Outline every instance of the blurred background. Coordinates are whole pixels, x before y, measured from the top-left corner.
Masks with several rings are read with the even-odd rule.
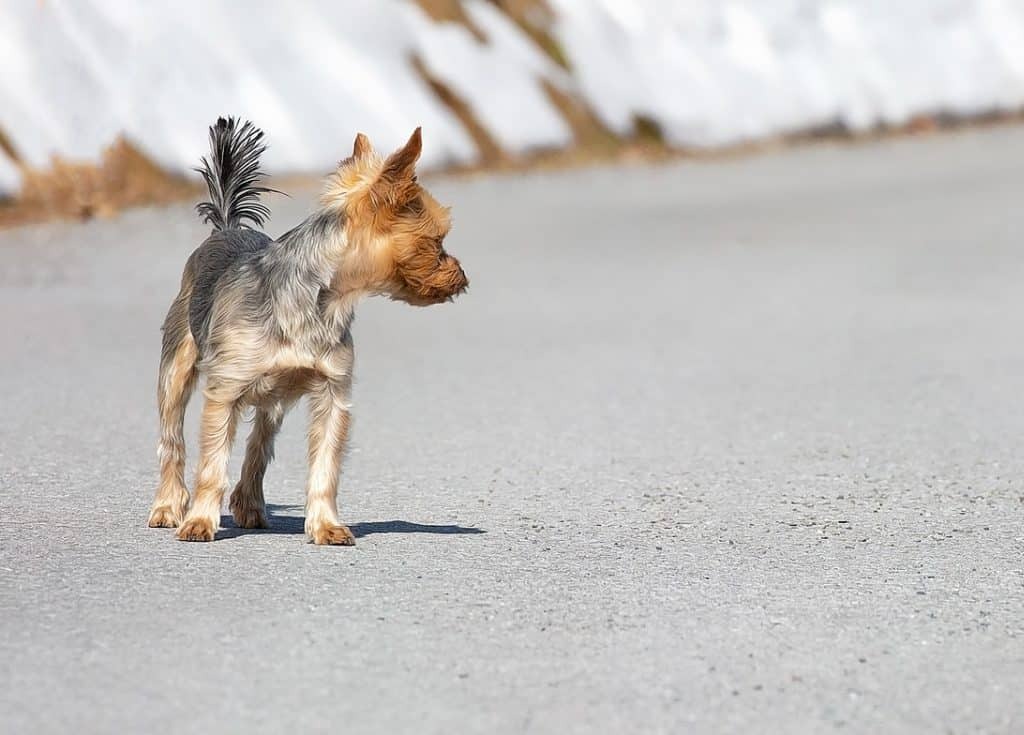
[[[370,131],[379,148],[394,148],[419,124],[428,135],[423,164],[432,168],[527,165],[557,157],[561,161],[714,149],[809,135],[848,135],[880,130],[922,130],[953,121],[1015,113],[1024,103],[1024,4],[1018,0],[497,0],[298,0],[294,2],[229,2],[126,3],[116,0],[7,0],[0,9],[0,197],[21,200],[21,212],[6,208],[5,219],[42,217],[49,211],[77,217],[182,195],[181,177],[187,177],[206,146],[202,132],[219,112],[258,120],[272,142],[264,162],[272,173],[320,173],[345,154],[355,131]]]
[[[175,0],[0,0],[0,226],[0,300],[0,733],[380,732],[385,733],[1024,733],[1024,410],[1024,207],[1020,207],[1024,133],[1024,0]],[[157,483],[156,375],[161,325],[189,254],[211,233],[192,209],[202,195],[195,167],[218,115],[246,117],[265,130],[271,184],[269,233],[276,236],[302,221],[316,201],[315,181],[349,153],[357,130],[387,152],[423,125],[422,182],[454,215],[445,246],[466,268],[471,288],[453,303],[419,310],[375,297],[358,306],[353,434],[341,477],[340,514],[358,540],[354,549],[307,545],[303,523],[307,466],[304,406],[287,416],[265,482],[270,529],[239,529],[225,511],[214,543],[185,544],[145,523]],[[197,452],[198,394],[185,421],[190,485]],[[239,428],[230,475],[238,478],[248,425]]]

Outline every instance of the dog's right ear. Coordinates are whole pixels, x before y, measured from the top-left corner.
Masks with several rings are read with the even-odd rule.
[[[387,158],[383,163],[383,167],[371,188],[371,197],[377,207],[395,209],[409,202],[418,194],[419,188],[416,182],[415,166],[422,149],[421,129],[417,127],[406,144]]]
[[[382,178],[395,182],[406,180],[413,181],[415,174],[415,165],[419,158],[422,150],[422,139],[421,128],[417,127],[414,131],[405,145],[394,153],[385,161]]]
[[[357,159],[365,157],[373,153],[373,148],[371,143],[367,136],[362,133],[357,133],[354,141],[352,157]]]

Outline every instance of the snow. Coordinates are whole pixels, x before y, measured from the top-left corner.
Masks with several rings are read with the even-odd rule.
[[[44,166],[54,153],[92,161],[121,132],[169,170],[187,172],[206,149],[205,129],[221,113],[251,118],[266,130],[270,144],[265,163],[271,171],[323,171],[348,154],[354,134],[362,129],[382,151],[398,147],[418,124],[424,126],[426,165],[473,161],[477,154],[469,135],[409,63],[413,55],[469,107],[498,144],[510,153],[569,145],[573,134],[544,91],[541,80],[580,94],[609,129],[628,136],[638,114],[658,122],[669,143],[682,146],[718,146],[838,123],[854,130],[904,123],[923,112],[969,115],[1024,107],[1024,0],[548,0],[557,17],[554,35],[572,66],[568,73],[552,62],[510,19],[485,0],[465,0],[465,11],[487,39],[481,43],[461,24],[432,22],[415,3],[396,0],[308,0],[240,6],[227,0],[181,0],[175,3],[125,3],[121,0],[5,0],[0,9],[0,126],[28,165]],[[0,152],[0,193],[17,187],[18,171]]]
[[[572,143],[572,131],[545,94],[537,80],[559,76],[557,66],[492,4],[481,0],[469,0],[466,4],[467,13],[488,40],[482,47],[464,26],[455,24],[434,25],[414,6],[409,6],[422,24],[418,28],[416,48],[428,68],[471,106],[476,117],[503,149],[518,152],[539,147],[561,147]]]
[[[0,197],[6,192],[14,192],[19,188],[21,180],[20,172],[12,162],[0,151]]]
[[[638,113],[657,120],[670,143],[714,147],[838,122],[854,130],[905,123],[917,114],[941,112],[964,116],[1022,107],[1024,98],[1024,0],[744,0],[691,0],[682,3],[669,0],[550,0],[559,19],[555,33],[571,61],[582,92],[608,127],[624,136],[632,130],[633,116]]]

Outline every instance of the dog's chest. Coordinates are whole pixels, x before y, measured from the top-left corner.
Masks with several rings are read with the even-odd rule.
[[[268,372],[277,372],[289,370],[312,370],[327,377],[332,377],[349,374],[352,360],[352,347],[351,340],[345,339],[333,344],[325,345],[287,342],[279,344],[273,352],[269,361]]]
[[[240,398],[243,403],[251,405],[263,405],[277,403],[290,403],[305,393],[309,392],[323,377],[318,371],[310,368],[282,368],[267,371],[259,376],[249,384],[247,389]]]
[[[350,382],[353,359],[351,342],[344,342],[327,351],[315,351],[307,349],[300,345],[284,344],[277,347],[255,377],[249,382],[243,398],[244,403],[255,404],[280,401],[289,402],[314,389],[324,381],[346,383]]]
[[[254,402],[303,393],[320,380],[339,381],[350,379],[353,359],[353,348],[349,329],[352,320],[354,301],[343,298],[326,288],[292,286],[274,293],[272,300],[273,327],[266,334],[261,359],[253,366],[255,370],[247,392]]]

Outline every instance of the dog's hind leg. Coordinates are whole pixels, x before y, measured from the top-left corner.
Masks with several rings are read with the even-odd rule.
[[[158,403],[160,426],[160,438],[158,452],[160,467],[160,484],[150,512],[148,523],[150,527],[177,527],[184,517],[189,501],[189,495],[184,482],[185,456],[183,425],[186,406],[196,383],[197,373],[197,349],[187,323],[187,301],[179,297],[172,306],[164,325],[163,347],[158,382]]]
[[[258,406],[253,421],[253,427],[248,440],[240,479],[230,497],[229,506],[236,524],[241,528],[267,528],[263,481],[268,464],[272,461],[274,452],[274,440],[280,428],[286,407],[280,403],[275,403],[268,406]]]
[[[228,483],[228,465],[240,408],[236,397],[224,398],[216,395],[216,391],[208,388],[200,425],[200,454],[197,467],[193,501],[177,532],[177,538],[184,541],[212,541],[219,523],[222,499]]]

